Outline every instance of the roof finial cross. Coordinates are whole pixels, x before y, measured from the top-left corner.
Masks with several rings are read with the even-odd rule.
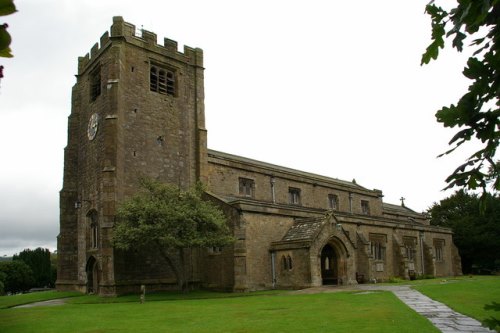
[[[401,202],[401,206],[405,207],[404,200],[406,199],[403,197],[400,198]]]

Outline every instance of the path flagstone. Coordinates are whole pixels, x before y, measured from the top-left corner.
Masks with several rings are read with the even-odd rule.
[[[54,306],[66,304],[64,299],[54,299],[52,300],[42,301],[38,302],[30,303],[13,307],[14,308],[28,308],[40,306]]]

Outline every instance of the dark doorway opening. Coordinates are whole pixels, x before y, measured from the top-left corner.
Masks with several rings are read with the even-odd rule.
[[[323,285],[338,285],[338,260],[334,248],[328,244],[324,246],[324,247],[321,253],[321,269],[322,281]]]
[[[97,263],[96,259],[92,256],[88,259],[86,267],[87,281],[87,293],[90,294],[97,294],[98,292],[98,280]]]

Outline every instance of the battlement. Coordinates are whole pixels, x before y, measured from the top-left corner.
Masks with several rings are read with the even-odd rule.
[[[99,43],[95,43],[90,52],[84,56],[78,58],[78,75],[82,74],[98,55],[111,43],[113,39],[123,39],[128,42],[137,46],[145,48],[182,62],[188,63],[195,66],[203,67],[203,50],[199,48],[192,48],[188,46],[184,46],[183,52],[178,52],[178,44],[176,41],[166,38],[163,41],[163,45],[157,44],[157,34],[143,29],[139,30],[140,35],[137,34],[136,26],[127,22],[120,16],[115,16],[109,32],[107,30],[101,37]]]

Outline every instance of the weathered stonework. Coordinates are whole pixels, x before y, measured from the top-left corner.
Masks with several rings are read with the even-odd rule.
[[[414,274],[426,274],[439,276],[460,274],[460,260],[449,229],[430,226],[427,218],[406,207],[382,203],[382,191],[367,189],[355,183],[312,174],[207,149],[204,108],[203,50],[186,47],[179,53],[176,41],[165,39],[163,45],[158,45],[156,34],[142,30],[139,37],[134,26],[115,16],[112,26],[86,56],[79,58],[77,80],[72,92],[72,111],[68,119],[68,143],[65,149],[64,183],[60,195],[60,234],[58,238],[59,261],[57,287],[61,290],[75,290],[110,295],[139,290],[143,283],[148,290],[176,288],[176,281],[162,259],[151,254],[132,251],[126,253],[113,248],[112,239],[116,210],[120,203],[137,191],[139,178],[146,176],[187,189],[199,181],[207,185],[206,199],[212,201],[224,211],[236,241],[233,245],[222,249],[194,249],[185,255],[192,286],[239,291],[275,288],[295,288],[321,285],[325,283],[344,284],[386,280],[395,276],[409,278]],[[408,239],[415,249],[408,250]]]

